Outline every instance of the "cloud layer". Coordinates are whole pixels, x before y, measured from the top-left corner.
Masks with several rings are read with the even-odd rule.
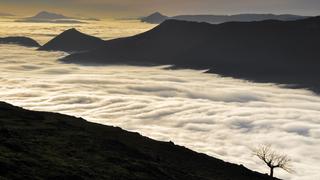
[[[0,100],[35,110],[53,111],[83,117],[91,121],[109,125],[119,126],[128,130],[140,132],[144,135],[160,140],[169,141],[169,140],[197,151],[207,153],[224,160],[243,164],[250,168],[264,173],[269,171],[257,158],[252,155],[251,149],[260,144],[273,144],[274,147],[291,156],[296,173],[291,175],[279,170],[275,171],[275,175],[285,179],[298,180],[312,180],[320,178],[320,97],[308,91],[288,89],[272,84],[258,84],[230,78],[225,78],[192,70],[166,70],[161,67],[146,67],[116,66],[94,67],[61,64],[56,60],[64,54],[57,52],[38,52],[33,49],[14,46],[0,45]]]
[[[33,38],[42,44],[46,43],[57,35],[70,28],[75,28],[84,33],[99,37],[106,40],[108,39],[115,38],[123,37],[137,34],[153,28],[155,25],[144,23],[140,23],[137,19],[136,21],[132,20],[116,20],[110,19],[98,21],[97,22],[91,21],[87,24],[65,24],[43,23],[21,23],[13,22],[17,19],[10,18],[12,19],[2,18],[0,16],[0,37],[11,36],[25,36]]]

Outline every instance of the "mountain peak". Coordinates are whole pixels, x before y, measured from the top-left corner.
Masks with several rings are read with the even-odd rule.
[[[159,12],[156,12],[148,16],[141,19],[142,22],[153,23],[153,24],[157,24],[161,23],[167,19],[168,19],[168,17],[164,15]]]
[[[164,16],[163,14],[159,12],[156,12],[150,15]]]
[[[42,11],[38,13],[38,15],[45,14],[53,14],[48,12],[48,11]]]
[[[47,19],[68,19],[68,17],[64,16],[65,15],[50,12],[46,11],[42,11],[40,12],[31,18]]]
[[[96,48],[100,46],[104,43],[104,41],[96,37],[91,36],[83,33],[74,28],[72,28],[63,32],[38,49],[41,50],[58,51],[73,52],[77,51],[77,52],[81,51],[90,50]]]
[[[79,31],[75,28],[71,28],[66,30],[56,37],[57,38],[79,38],[88,36],[90,36]]]
[[[163,18],[163,17],[167,18],[168,17],[159,12],[156,12],[146,17],[147,18],[154,17]]]
[[[71,28],[63,32],[64,34],[67,33],[73,33],[74,34],[75,33],[80,34],[84,34],[82,33],[75,28]]]

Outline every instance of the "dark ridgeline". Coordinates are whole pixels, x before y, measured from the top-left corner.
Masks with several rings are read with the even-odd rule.
[[[52,113],[29,111],[0,102],[0,178],[11,179],[106,179],[129,180],[175,180],[179,179],[194,180],[269,180],[274,179],[267,176],[250,170],[245,167],[225,162],[221,160],[198,153],[172,143],[156,141],[142,136],[137,133],[128,132],[119,128],[90,123],[82,119],[64,115]]]
[[[0,44],[13,44],[29,47],[40,47],[40,44],[34,40],[30,38],[24,37],[15,36],[13,37],[8,37],[0,38]]]
[[[39,50],[54,51],[76,52],[82,51],[86,51],[94,49],[103,45],[104,41],[100,39],[80,32],[73,28],[66,31],[65,31],[39,48]]]
[[[193,68],[210,69],[210,72],[238,78],[243,78],[260,82],[273,82],[278,83],[293,84],[299,87],[305,87],[318,91],[320,88],[320,82],[318,78],[320,75],[320,48],[319,44],[320,40],[320,17],[307,18],[309,19],[290,21],[281,21],[271,20],[256,22],[233,22],[216,25],[211,24],[172,20],[168,20],[150,31],[135,36],[106,41],[103,46],[88,52],[73,54],[63,59],[64,62],[87,64],[129,64],[148,65],[171,64],[177,67],[188,68]]]
[[[308,18],[307,16],[303,16],[287,14],[282,14],[278,15],[272,14],[248,14],[226,15],[181,15],[170,17],[164,15],[158,12],[155,13],[141,19],[142,22],[145,22],[153,24],[159,24],[169,19],[176,20],[188,21],[199,22],[205,22],[215,24],[227,22],[249,22],[254,21],[273,20],[278,20],[287,21],[303,19]]]

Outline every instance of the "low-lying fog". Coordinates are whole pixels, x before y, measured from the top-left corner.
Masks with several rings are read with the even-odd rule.
[[[197,151],[206,153],[224,160],[240,164],[267,174],[268,170],[260,160],[254,157],[250,149],[261,144],[271,144],[282,152],[291,156],[296,173],[291,175],[277,169],[275,175],[285,179],[303,180],[311,180],[320,179],[320,97],[307,90],[296,90],[283,88],[272,84],[258,84],[230,78],[224,78],[211,74],[205,74],[200,71],[190,70],[166,70],[160,67],[140,67],[118,66],[92,67],[58,63],[57,59],[65,54],[58,52],[39,52],[34,49],[10,45],[0,45],[0,100],[4,101],[33,110],[52,111],[83,117],[90,121],[111,125],[119,126],[130,131],[135,131],[158,140],[171,141]]]

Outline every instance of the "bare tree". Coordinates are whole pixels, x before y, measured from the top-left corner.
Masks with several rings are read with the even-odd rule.
[[[273,177],[275,167],[276,168],[280,168],[290,173],[293,173],[293,170],[291,166],[291,159],[286,155],[280,154],[274,151],[271,147],[271,145],[264,145],[257,148],[254,150],[254,154],[266,164],[270,169],[270,176]]]

